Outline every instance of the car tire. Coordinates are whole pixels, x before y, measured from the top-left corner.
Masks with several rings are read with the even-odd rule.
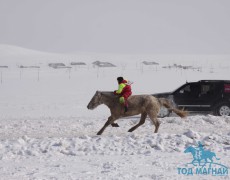
[[[222,103],[218,104],[214,110],[214,114],[218,116],[230,116],[230,105],[227,103]]]
[[[164,107],[161,107],[159,112],[158,115],[159,118],[169,117],[171,113],[171,111]]]

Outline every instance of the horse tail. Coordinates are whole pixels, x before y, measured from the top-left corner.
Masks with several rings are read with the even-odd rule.
[[[158,98],[159,102],[160,102],[161,106],[163,106],[170,110],[171,111],[172,111],[178,115],[179,116],[183,118],[187,116],[188,114],[188,112],[183,110],[183,109],[181,110],[173,107],[173,106],[169,100],[165,98]]]

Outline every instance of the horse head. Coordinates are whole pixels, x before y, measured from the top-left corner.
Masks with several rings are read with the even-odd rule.
[[[97,91],[96,91],[95,95],[94,95],[87,106],[88,109],[93,110],[94,109],[101,104],[102,104],[101,99],[101,92]]]
[[[193,154],[193,153],[195,149],[191,146],[189,146],[189,147],[185,149],[184,153],[189,153],[189,152]]]

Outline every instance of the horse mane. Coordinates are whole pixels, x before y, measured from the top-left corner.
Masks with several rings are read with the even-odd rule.
[[[100,95],[103,95],[112,99],[113,98],[117,98],[120,96],[114,95],[114,92],[110,91],[99,91],[98,92],[102,94]]]
[[[109,94],[107,95],[111,94],[114,94],[114,92],[112,91],[97,91],[104,94]]]
[[[114,92],[110,91],[97,91],[103,95],[109,96],[113,96],[114,94]]]

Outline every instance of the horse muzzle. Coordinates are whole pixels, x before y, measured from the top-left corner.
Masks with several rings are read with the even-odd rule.
[[[87,105],[87,107],[89,110],[93,110],[95,108],[91,105]]]

